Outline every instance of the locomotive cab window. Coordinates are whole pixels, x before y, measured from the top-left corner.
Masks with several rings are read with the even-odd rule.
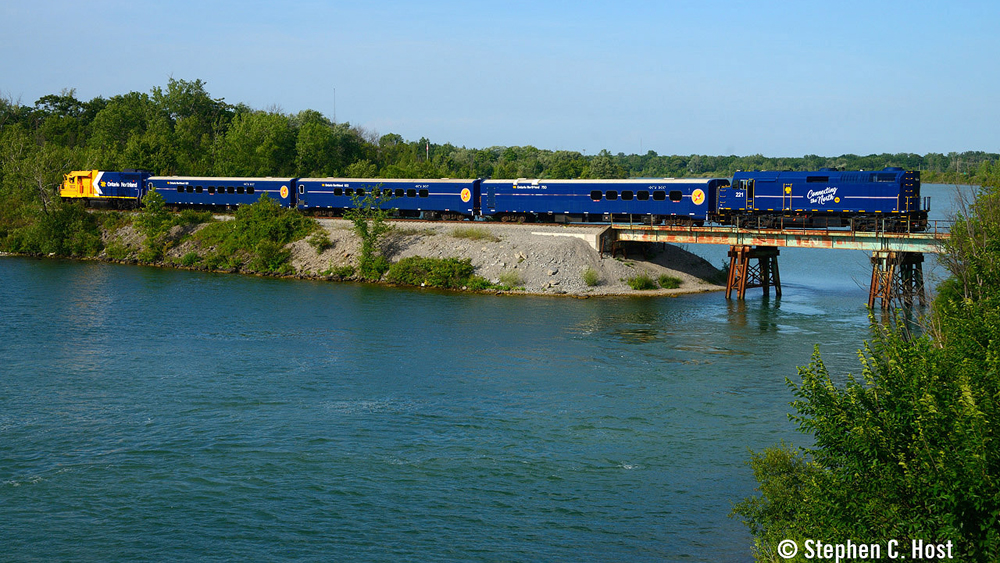
[[[682,200],[683,196],[682,192],[679,190],[673,190],[669,192],[669,199],[673,202],[679,202]]]
[[[653,200],[656,201],[665,201],[666,199],[666,192],[662,191],[657,191],[653,192]]]
[[[648,191],[642,190],[637,193],[637,199],[640,201],[648,201],[650,198],[650,194]]]
[[[617,200],[618,198],[618,192],[614,190],[610,190],[606,192],[606,198],[609,200]]]
[[[597,190],[591,192],[590,196],[593,201],[600,201],[602,198],[602,192]]]
[[[621,194],[621,199],[624,200],[628,201],[633,199],[634,195],[632,191],[622,191]]]

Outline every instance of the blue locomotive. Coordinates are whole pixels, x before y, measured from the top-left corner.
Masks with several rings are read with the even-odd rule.
[[[736,172],[730,185],[718,190],[717,222],[761,228],[814,227],[851,227],[855,230],[921,230],[926,227],[929,200],[921,201],[919,172],[890,167],[880,171],[841,171],[826,169],[810,172]]]
[[[377,189],[384,206],[393,208],[398,216],[431,219],[485,219],[516,222],[537,221],[563,222],[624,221],[657,225],[701,226],[710,223],[755,228],[849,228],[857,230],[919,231],[926,228],[929,198],[921,199],[919,172],[887,167],[880,171],[840,171],[829,169],[806,172],[737,172],[733,178],[685,179],[574,180],[414,179],[165,177],[134,170],[122,172],[75,171],[66,175],[60,196],[136,206],[147,191],[155,189],[169,206],[226,209],[253,203],[266,195],[285,207],[296,207],[306,212],[336,215]]]

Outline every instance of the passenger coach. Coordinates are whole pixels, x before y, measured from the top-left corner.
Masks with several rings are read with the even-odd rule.
[[[147,189],[155,189],[163,198],[166,205],[233,207],[255,203],[265,194],[283,207],[294,207],[295,178],[251,178],[152,176],[146,180]]]
[[[653,224],[703,224],[714,212],[718,187],[730,185],[727,179],[640,179],[618,180],[520,180],[483,180],[481,188],[482,195],[481,210],[482,215],[503,221],[554,220],[559,222],[629,220]]]
[[[443,180],[328,178],[303,178],[297,180],[297,204],[301,210],[329,210],[337,212],[353,207],[355,198],[360,201],[374,190],[382,191],[382,207],[396,209],[399,216],[417,218],[455,220],[474,217],[476,213],[475,204],[479,199],[480,180]]]

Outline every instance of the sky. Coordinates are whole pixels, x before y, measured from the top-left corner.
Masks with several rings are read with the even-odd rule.
[[[477,148],[532,145],[540,149],[597,152],[782,156],[983,151],[1000,153],[1000,4],[997,0],[932,2],[868,0],[748,2],[738,0],[480,1],[280,0],[3,0],[0,13],[0,94],[24,105],[71,88],[81,100],[166,88],[169,79],[205,81],[208,93],[229,103],[293,113],[309,109],[380,135],[394,132],[406,139]]]

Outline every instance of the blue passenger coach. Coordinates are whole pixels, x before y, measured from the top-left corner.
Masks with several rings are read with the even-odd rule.
[[[714,213],[717,189],[730,183],[725,179],[668,179],[590,180],[483,180],[481,189],[482,195],[481,212],[483,216],[505,221],[545,220],[574,221],[634,220],[654,224],[703,224]]]
[[[245,178],[154,176],[147,179],[146,184],[148,189],[155,189],[163,198],[166,205],[192,205],[233,207],[255,203],[265,195],[276,201],[283,207],[294,207],[295,178]]]
[[[373,190],[381,190],[383,194],[383,207],[396,209],[400,217],[419,217],[427,219],[450,219],[473,218],[477,211],[475,205],[479,198],[480,180],[425,179],[303,178],[297,180],[297,206],[303,210],[310,209],[340,211],[354,206],[352,197],[363,198]]]
[[[851,225],[862,230],[873,228],[920,228],[926,224],[926,201],[922,207],[919,172],[906,171],[901,168],[887,168],[880,171],[841,171],[826,169],[808,172],[777,171],[767,172],[736,172],[731,186],[719,190],[718,211],[722,223],[730,223],[749,219],[763,227],[800,226],[838,227]]]

